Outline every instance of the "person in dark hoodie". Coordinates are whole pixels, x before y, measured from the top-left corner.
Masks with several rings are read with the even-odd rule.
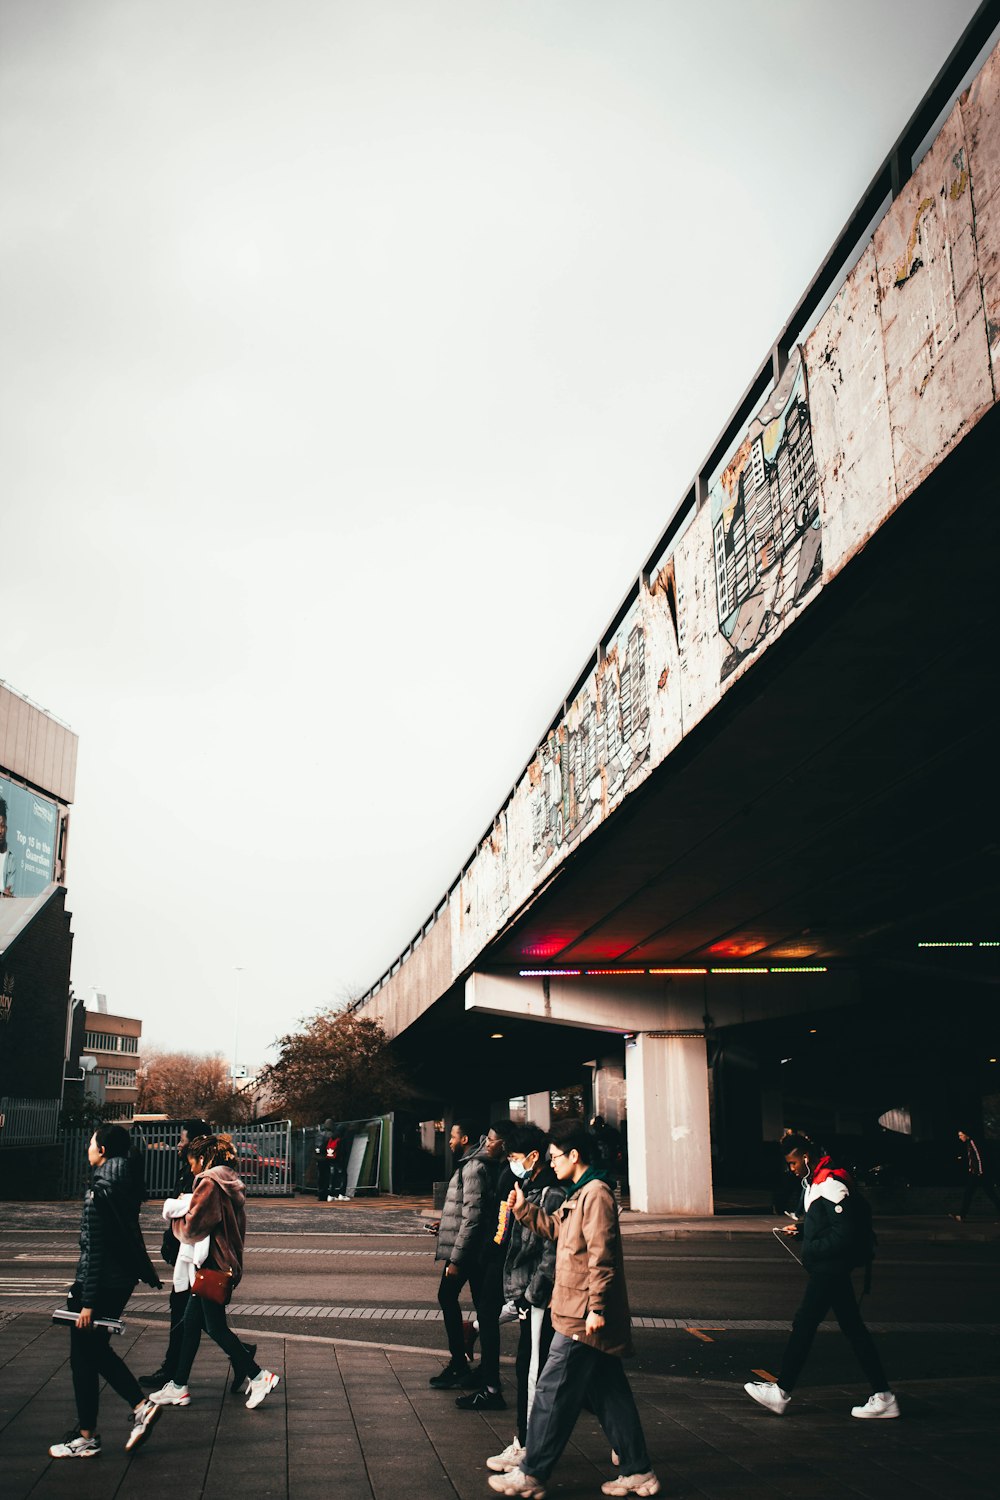
[[[552,1128],[549,1156],[556,1176],[566,1189],[566,1198],[552,1215],[528,1200],[519,1185],[509,1197],[514,1216],[536,1234],[556,1242],[555,1272],[551,1308],[554,1332],[548,1358],[538,1380],[522,1458],[516,1468],[489,1476],[489,1486],[498,1493],[541,1500],[549,1477],[570,1438],[581,1409],[586,1403],[593,1410],[610,1442],[620,1474],[602,1485],[603,1495],[651,1497],[659,1492],[660,1482],[652,1469],[640,1420],[621,1357],[631,1352],[631,1327],[616,1203],[607,1176],[593,1165],[598,1147],[581,1120],[564,1120]]]
[[[96,1429],[101,1378],[131,1406],[130,1429],[125,1446],[129,1451],[144,1441],[158,1413],[123,1360],[111,1349],[109,1328],[96,1326],[95,1318],[119,1318],[138,1279],[156,1288],[162,1286],[145,1250],[137,1218],[141,1202],[129,1161],[130,1137],[124,1126],[102,1125],[92,1134],[87,1157],[93,1170],[91,1186],[85,1194],[80,1235],[80,1255],[68,1305],[79,1314],[70,1331],[70,1361],[79,1425],[48,1451],[56,1459],[100,1457],[102,1440]]]
[[[149,1396],[154,1404],[188,1406],[191,1400],[188,1382],[204,1329],[232,1361],[237,1380],[247,1389],[247,1408],[256,1408],[279,1383],[279,1376],[261,1367],[228,1326],[225,1309],[242,1276],[246,1226],[244,1185],[231,1164],[238,1158],[230,1136],[214,1135],[192,1141],[187,1150],[194,1177],[190,1206],[182,1216],[172,1219],[172,1230],[182,1246],[195,1247],[190,1263],[192,1287],[196,1269],[201,1267],[229,1274],[230,1281],[224,1305],[194,1294],[185,1308],[182,1346],[174,1378]]]
[[[517,1401],[516,1431],[512,1441],[501,1453],[487,1459],[487,1466],[496,1473],[506,1473],[519,1466],[525,1455],[526,1434],[538,1378],[545,1364],[553,1334],[549,1305],[553,1289],[556,1249],[555,1242],[538,1234],[513,1216],[504,1269],[504,1294],[507,1301],[518,1306],[519,1338],[516,1360]],[[508,1163],[514,1177],[519,1181],[526,1201],[537,1205],[551,1216],[566,1198],[566,1190],[547,1161],[548,1138],[537,1125],[515,1126],[507,1137]]]
[[[776,1415],[784,1414],[821,1322],[831,1308],[873,1391],[866,1403],[851,1408],[852,1417],[864,1419],[897,1418],[900,1414],[897,1398],[890,1388],[874,1342],[862,1318],[851,1280],[852,1269],[871,1262],[873,1244],[870,1217],[849,1173],[818,1150],[808,1135],[787,1132],[781,1142],[788,1168],[803,1185],[801,1205],[803,1222],[785,1227],[784,1234],[802,1240],[802,1264],[809,1278],[803,1301],[795,1314],[776,1382],[748,1381],[743,1388],[753,1399]]]

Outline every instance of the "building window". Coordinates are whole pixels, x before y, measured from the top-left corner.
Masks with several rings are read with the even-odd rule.
[[[107,1087],[118,1088],[136,1088],[136,1073],[132,1070],[120,1068],[109,1068],[100,1070]]]
[[[133,1036],[129,1036],[86,1031],[84,1043],[85,1050],[104,1052],[120,1052],[132,1054],[137,1054],[139,1038]]]

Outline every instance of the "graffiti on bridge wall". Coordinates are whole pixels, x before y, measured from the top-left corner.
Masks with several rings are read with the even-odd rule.
[[[720,682],[761,645],[790,609],[800,603],[822,578],[822,557],[818,482],[814,457],[804,362],[797,347],[771,397],[755,417],[739,450],[713,486],[710,495],[719,626],[730,648],[722,664]]]
[[[533,866],[538,871],[561,845],[577,838],[594,818],[603,815],[639,774],[649,755],[650,706],[646,654],[646,633],[637,609],[625,623],[596,670],[592,689],[580,695],[563,721],[548,734],[529,770],[532,853]]]

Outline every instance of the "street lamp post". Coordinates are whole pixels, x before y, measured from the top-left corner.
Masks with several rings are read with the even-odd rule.
[[[231,1076],[235,1087],[238,1074],[239,1026],[240,1014],[241,984],[242,966],[235,966],[235,1009],[233,1055],[232,1061]]]

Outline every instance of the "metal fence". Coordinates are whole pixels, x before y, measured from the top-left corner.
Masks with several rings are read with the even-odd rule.
[[[54,1144],[58,1137],[59,1099],[26,1099],[5,1097],[0,1100],[0,1147]]]
[[[243,1179],[248,1196],[292,1196],[294,1185],[290,1121],[214,1126],[215,1131],[231,1135],[237,1151],[235,1169]],[[177,1151],[182,1127],[180,1122],[145,1122],[132,1128],[131,1137],[142,1163],[148,1195],[152,1198],[164,1198],[174,1192],[179,1166]],[[63,1154],[62,1193],[64,1197],[81,1197],[90,1179],[87,1146],[93,1133],[93,1126],[62,1131]]]
[[[351,1135],[351,1146],[347,1166],[347,1195],[394,1193],[393,1172],[394,1116],[391,1112],[382,1116],[360,1120],[337,1121],[337,1132]],[[293,1147],[296,1186],[301,1190],[315,1193],[317,1185],[317,1146],[323,1133],[314,1128],[304,1128],[293,1132]]]

